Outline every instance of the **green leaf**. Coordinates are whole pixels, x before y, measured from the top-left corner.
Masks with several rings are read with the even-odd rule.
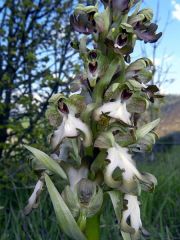
[[[66,180],[67,180],[67,178],[66,174],[62,168],[60,167],[58,163],[54,161],[54,160],[45,153],[33,147],[26,145],[24,145],[26,149],[30,151],[45,168],[57,174],[62,178]]]
[[[54,209],[56,214],[57,219],[61,229],[70,239],[79,240],[86,240],[86,238],[82,232],[80,230],[75,220],[67,206],[63,200],[63,199],[59,193],[51,180],[47,174],[45,174],[45,180],[50,197],[53,204]]]
[[[159,118],[143,126],[138,129],[137,128],[136,135],[137,139],[141,139],[141,138],[145,137],[145,135],[149,133],[151,131],[159,124],[160,120]]]

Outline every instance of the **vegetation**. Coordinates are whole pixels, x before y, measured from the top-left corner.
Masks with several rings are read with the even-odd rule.
[[[176,240],[180,239],[180,226],[179,222],[180,216],[179,200],[180,188],[179,176],[178,175],[180,168],[180,164],[179,157],[180,151],[179,147],[173,147],[173,149],[166,154],[156,155],[156,162],[138,162],[139,168],[144,171],[149,170],[154,173],[158,180],[158,185],[154,193],[147,194],[143,194],[141,200],[144,204],[141,206],[142,212],[142,218],[147,229],[151,233],[150,240]],[[3,206],[0,211],[0,240],[13,240],[26,239],[47,240],[66,239],[59,231],[54,212],[50,203],[48,194],[44,193],[41,197],[41,202],[39,208],[37,209],[30,215],[27,218],[23,219],[21,213],[24,207],[24,203],[27,199],[32,189],[28,189],[32,185],[26,186],[19,183],[15,183],[12,181],[8,188],[2,192],[0,200],[0,206]],[[115,240],[121,239],[117,225],[114,219],[112,206],[110,205],[106,207],[106,212],[101,221],[102,240],[114,239]],[[31,175],[32,183],[34,178]]]

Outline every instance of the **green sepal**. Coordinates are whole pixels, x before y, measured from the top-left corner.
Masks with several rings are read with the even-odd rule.
[[[45,153],[33,147],[26,145],[24,145],[25,148],[30,151],[43,166],[48,170],[53,172],[54,173],[59,175],[62,179],[67,180],[67,177],[65,172],[64,171],[57,162],[56,162],[50,157]]]
[[[154,132],[149,132],[149,133],[145,135],[145,137],[140,139],[136,144],[130,146],[131,149],[136,152],[146,152],[144,151],[148,152],[152,151],[153,146],[158,138],[157,134]]]
[[[140,183],[141,187],[142,190],[144,191],[153,192],[157,184],[157,180],[155,176],[149,173],[145,172],[143,173],[141,173],[141,179],[138,179]]]
[[[136,80],[132,79],[128,79],[125,84],[126,84],[131,91],[140,91],[142,89],[142,85]]]
[[[110,8],[108,7],[101,13],[98,12],[94,14],[94,20],[95,20],[98,31],[104,35],[102,36],[106,36],[107,33],[109,28],[110,22]]]
[[[69,158],[72,160],[68,161],[74,163],[75,166],[80,167],[81,163],[81,158],[79,154],[79,150],[78,139],[74,138],[76,139],[69,139],[69,143],[70,142],[72,149],[71,147],[69,154]]]
[[[143,20],[144,19],[144,15],[143,14],[139,14],[137,15],[133,15],[128,18],[128,22],[131,26],[132,25],[138,22]]]
[[[102,101],[102,97],[105,87],[109,85],[108,84],[112,81],[111,80],[117,69],[119,61],[119,59],[115,57],[111,62],[107,68],[107,69],[104,74],[102,78],[100,80],[96,85],[96,87],[93,92],[93,99],[94,99],[96,103],[101,103]]]
[[[51,180],[47,174],[45,174],[45,180],[48,191],[50,195],[51,200],[54,208],[59,225],[62,230],[70,239],[79,240],[86,240],[86,238],[82,232],[81,231],[76,222],[69,209],[65,203],[63,199],[59,193]]]
[[[136,71],[141,70],[149,66],[153,66],[153,64],[151,60],[147,58],[141,58],[137,60],[132,63],[127,67],[126,72],[132,71]]]
[[[133,28],[130,24],[126,23],[121,23],[120,27],[124,30],[126,30],[127,33],[133,33]]]
[[[66,96],[65,96],[61,93],[56,93],[55,95],[54,93],[48,101],[50,103],[52,103],[56,105],[57,103],[60,99],[67,100]]]
[[[145,137],[146,135],[147,134],[153,130],[158,125],[160,121],[159,117],[158,119],[155,120],[141,127],[140,127],[137,129],[135,134],[136,134],[137,139],[140,139]]]
[[[78,201],[77,194],[75,194],[75,191],[74,193],[68,185],[67,185],[63,191],[62,193],[62,197],[64,200],[69,209],[74,217],[78,217],[79,216],[80,206]]]
[[[115,140],[113,135],[112,132],[108,131],[109,132],[104,132],[99,135],[95,141],[94,146],[95,147],[102,149],[107,149],[113,147],[115,143]]]
[[[78,4],[76,8],[75,9],[74,14],[76,15],[77,14],[78,15],[80,10],[80,12],[84,12],[88,14],[94,12],[98,12],[98,8],[99,7],[95,6],[90,5],[92,6],[86,6],[82,4]]]
[[[127,111],[131,113],[143,113],[147,110],[149,106],[149,102],[146,98],[139,96],[135,96],[133,95],[127,102],[126,108],[127,106]]]
[[[107,101],[113,97],[114,98],[118,97],[118,96],[120,89],[120,83],[112,83],[106,91],[104,95],[106,101]]]
[[[137,140],[135,133],[135,131],[136,130],[133,129],[129,130],[125,132],[120,132],[114,136],[115,140],[120,146],[125,147],[126,147],[136,142]]]
[[[142,10],[138,12],[138,16],[140,14],[144,15],[144,18],[145,22],[150,22],[153,18],[153,13],[152,9],[148,8],[144,8],[146,9],[142,9]]]
[[[56,128],[57,127],[61,124],[62,120],[62,118],[58,111],[58,108],[53,104],[49,104],[49,105],[45,113],[45,116],[49,122],[50,125]]]

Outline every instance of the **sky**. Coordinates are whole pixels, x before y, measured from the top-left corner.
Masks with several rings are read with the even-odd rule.
[[[168,66],[170,68],[169,73],[167,76],[168,79],[174,79],[173,83],[169,84],[163,84],[160,89],[161,89],[162,93],[171,94],[180,94],[180,0],[144,0],[144,8],[152,8],[155,14],[154,19],[157,11],[157,4],[159,4],[159,10],[158,19],[159,19],[158,23],[159,27],[157,32],[163,32],[163,37],[157,49],[157,55],[155,61],[158,67],[162,66],[162,62],[164,62],[164,70],[167,70]],[[149,58],[152,58],[152,44],[146,44],[145,47]],[[140,48],[136,51],[140,51]]]

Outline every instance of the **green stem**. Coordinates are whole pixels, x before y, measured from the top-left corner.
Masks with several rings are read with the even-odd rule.
[[[88,240],[100,240],[100,216],[98,215],[93,216],[92,218],[88,218],[87,220],[85,232],[86,236]]]

